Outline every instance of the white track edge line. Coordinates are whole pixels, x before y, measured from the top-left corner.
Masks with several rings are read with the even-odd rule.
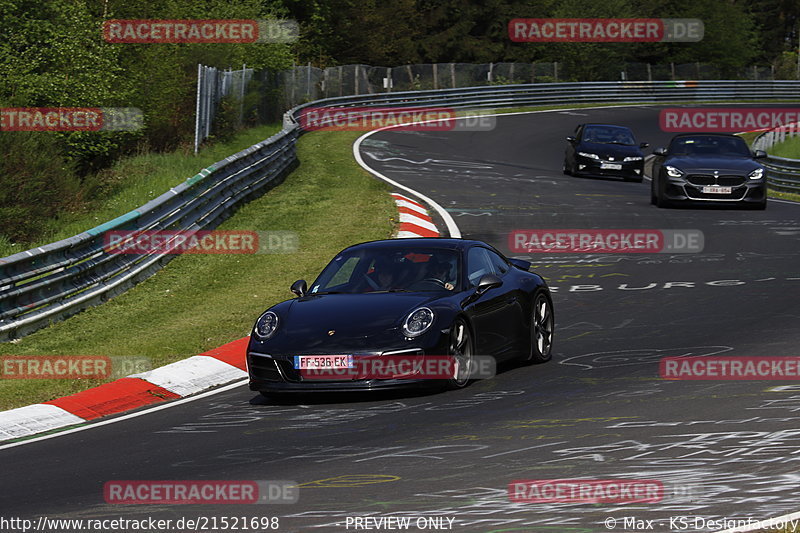
[[[243,379],[232,383],[204,392],[184,398],[174,400],[131,413],[126,414],[109,419],[96,422],[87,422],[87,425],[62,431],[55,430],[56,433],[36,437],[19,442],[2,445],[0,445],[0,450],[20,446],[77,432],[91,429],[144,415],[153,412],[172,407],[233,389],[246,383],[248,379]]]

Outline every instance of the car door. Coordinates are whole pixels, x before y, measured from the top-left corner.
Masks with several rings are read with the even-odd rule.
[[[488,290],[474,299],[467,307],[467,311],[472,321],[476,341],[475,346],[476,354],[496,354],[509,348],[510,341],[509,337],[514,328],[509,322],[512,316],[516,298],[513,294],[509,294],[508,289],[505,285],[505,279],[507,272],[498,273],[492,259],[490,250],[480,246],[476,246],[469,249],[467,255],[467,271],[468,283],[475,288],[482,276],[486,274],[494,274],[504,280],[504,285]]]
[[[499,288],[505,292],[504,301],[505,305],[503,311],[503,326],[507,341],[502,350],[515,350],[526,344],[521,342],[524,336],[527,340],[528,331],[527,316],[525,312],[525,292],[521,290],[517,283],[517,279],[514,275],[512,267],[507,260],[493,250],[487,250],[496,275],[502,279],[504,284]]]
[[[572,136],[575,140],[568,143],[565,153],[565,169],[572,169],[575,163],[575,157],[576,147],[580,142],[581,137],[583,128],[583,124],[576,127],[574,132]]]

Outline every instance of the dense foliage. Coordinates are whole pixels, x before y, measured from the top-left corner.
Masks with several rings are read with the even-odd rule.
[[[145,129],[135,132],[0,133],[0,237],[25,240],[38,236],[38,221],[78,207],[109,190],[102,171],[123,154],[138,151],[174,149],[192,140],[197,63],[220,67],[286,69],[295,61],[322,67],[349,64],[384,66],[440,62],[560,62],[573,79],[607,79],[609,67],[626,61],[657,64],[702,62],[715,64],[725,76],[735,77],[741,68],[756,63],[773,66],[776,77],[793,78],[796,74],[800,3],[796,0],[449,0],[87,0],[0,0],[0,107],[135,107],[144,111]],[[705,22],[705,37],[700,43],[513,43],[507,36],[507,23],[511,18],[586,17],[700,18]],[[109,44],[102,39],[101,21],[109,19],[238,19],[293,18],[301,24],[301,38],[296,44]],[[216,138],[225,138],[235,126],[227,101],[221,107]]]
[[[274,18],[272,11],[258,0],[238,0],[235,4],[222,0],[0,0],[0,107],[133,107],[143,110],[146,128],[137,132],[1,132],[0,140],[0,233],[13,239],[27,239],[36,236],[39,217],[75,207],[98,189],[95,174],[121,155],[136,150],[167,150],[189,141],[193,136],[197,63],[226,68],[245,64],[255,68],[286,68],[291,66],[291,49],[284,44],[109,44],[102,39],[102,21],[108,19],[259,19]]]

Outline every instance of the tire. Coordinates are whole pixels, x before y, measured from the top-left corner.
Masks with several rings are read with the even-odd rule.
[[[662,196],[657,190],[657,186],[654,181],[652,189],[651,188],[652,202],[653,204],[660,208],[664,208],[669,206],[669,201],[662,197]]]
[[[469,327],[463,318],[457,318],[454,322],[450,330],[450,337],[448,345],[448,355],[454,356],[457,362],[456,369],[457,375],[453,378],[445,380],[445,388],[449,390],[454,390],[464,388],[469,384],[470,380],[469,372],[474,354],[474,345]]]
[[[562,173],[565,175],[572,175],[572,173],[567,167],[567,165],[566,160],[565,160],[562,166]]]
[[[543,363],[549,361],[552,357],[552,348],[554,332],[554,314],[552,301],[544,290],[538,290],[534,296],[530,319],[530,344],[528,353],[521,360],[524,364],[530,364]]]

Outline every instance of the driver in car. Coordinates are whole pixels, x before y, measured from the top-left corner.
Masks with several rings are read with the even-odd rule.
[[[391,289],[396,280],[397,276],[393,266],[390,260],[385,258],[377,259],[373,265],[372,272],[366,275],[365,277],[372,291],[379,291]]]
[[[452,290],[456,287],[449,281],[450,266],[447,262],[432,260],[429,266],[428,277],[426,278],[435,281],[443,286],[446,290]]]

